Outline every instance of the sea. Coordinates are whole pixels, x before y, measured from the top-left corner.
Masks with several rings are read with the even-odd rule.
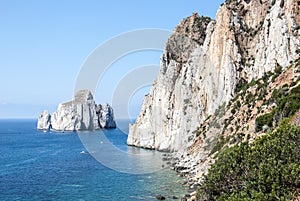
[[[128,128],[128,124],[124,123],[122,128],[95,131],[91,132],[56,132],[50,131],[46,132],[38,131],[36,128],[37,121],[33,119],[18,120],[0,120],[0,201],[12,201],[16,200],[25,201],[48,201],[52,200],[75,201],[137,201],[144,200],[155,201],[157,195],[163,195],[168,200],[179,200],[188,190],[182,185],[183,179],[176,174],[167,164],[161,163],[161,159],[166,154],[134,147],[128,147],[126,144],[127,135],[123,132]],[[141,160],[135,158],[131,163],[130,157],[136,153]],[[90,147],[83,138],[87,139],[94,142]],[[98,150],[97,147],[103,147]]]

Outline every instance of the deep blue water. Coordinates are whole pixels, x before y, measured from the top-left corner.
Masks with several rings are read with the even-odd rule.
[[[0,200],[28,200],[32,201],[37,200],[81,200],[127,200],[131,201],[140,200],[156,200],[155,196],[159,194],[167,196],[167,200],[171,200],[172,195],[179,197],[183,195],[185,191],[179,182],[180,178],[172,171],[167,168],[161,170],[153,173],[141,174],[134,174],[122,173],[111,169],[103,165],[90,155],[80,140],[77,133],[73,132],[69,133],[41,132],[36,130],[36,120],[0,120]],[[126,136],[118,129],[105,130],[104,134],[114,146],[125,152],[133,149],[138,152],[137,148],[131,148],[126,146]],[[118,164],[120,158],[110,155],[109,159]],[[123,165],[127,168],[134,170],[136,164],[133,163],[131,168],[129,164]],[[86,135],[101,135],[96,132],[86,133]],[[83,150],[87,154],[80,154]],[[109,154],[104,151],[103,154]],[[120,161],[122,167],[123,161]]]

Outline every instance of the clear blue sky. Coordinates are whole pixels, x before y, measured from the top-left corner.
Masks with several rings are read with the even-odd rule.
[[[217,10],[223,0],[206,1],[202,0],[162,0],[143,1],[133,0],[112,0],[108,1],[92,0],[42,0],[0,0],[0,7],[0,70],[0,118],[33,118],[37,116],[40,110],[45,109],[54,110],[58,103],[72,99],[74,84],[81,65],[92,50],[105,41],[114,36],[134,29],[153,28],[159,28],[171,30],[184,18],[189,16],[194,12],[214,18]],[[127,66],[143,64],[158,64],[160,52],[150,52],[141,54],[129,61],[125,60],[119,62],[119,66]],[[110,102],[110,95],[106,92],[96,96],[97,102]],[[137,96],[132,104],[138,108],[141,101]],[[145,89],[140,93],[146,93]]]

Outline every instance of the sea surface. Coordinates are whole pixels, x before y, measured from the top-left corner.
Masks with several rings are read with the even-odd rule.
[[[135,169],[137,166],[142,167],[144,163],[138,164],[124,162],[124,157],[120,158],[119,154],[110,154],[111,150],[107,151],[103,150],[98,154],[107,156],[105,159],[113,162],[111,168],[106,164],[104,165],[93,157],[91,152],[91,148],[86,148],[83,144],[77,132],[42,132],[36,130],[36,120],[0,120],[0,201],[20,200],[25,201],[69,200],[76,201],[82,201],[86,200],[95,201],[99,200],[120,201],[156,200],[155,196],[160,194],[166,197],[166,200],[177,200],[172,198],[175,196],[181,198],[187,190],[181,185],[182,179],[173,171],[166,167],[151,173],[141,173],[135,174]],[[158,152],[140,149],[126,146],[126,142],[127,136],[119,129],[111,129],[92,132],[84,132],[85,136],[105,137],[109,142],[100,140],[98,144],[109,144],[125,153],[149,152],[153,156],[163,154]],[[124,124],[122,130],[128,129]],[[157,162],[154,160],[149,162],[153,164]],[[114,168],[115,163],[119,167]]]

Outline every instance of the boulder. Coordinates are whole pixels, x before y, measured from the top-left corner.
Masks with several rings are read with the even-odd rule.
[[[165,197],[161,195],[157,195],[156,198],[158,200],[165,200],[166,198]]]

